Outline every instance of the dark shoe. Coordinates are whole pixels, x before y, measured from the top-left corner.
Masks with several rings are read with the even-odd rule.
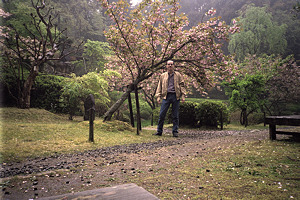
[[[152,134],[158,136],[162,136],[162,133],[154,133],[156,134]]]
[[[178,137],[178,133],[173,133],[173,137]]]

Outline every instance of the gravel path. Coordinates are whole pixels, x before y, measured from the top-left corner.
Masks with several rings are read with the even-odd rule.
[[[55,155],[55,156],[32,159],[30,159],[24,162],[12,163],[7,164],[5,163],[1,164],[0,169],[1,169],[0,178],[10,177],[17,175],[30,175],[30,174],[43,172],[61,169],[68,169],[77,168],[85,165],[86,162],[99,158],[106,158],[107,162],[111,164],[119,162],[122,162],[122,160],[118,160],[110,159],[111,155],[116,155],[124,153],[135,153],[139,152],[143,150],[151,150],[169,146],[188,143],[197,141],[210,139],[217,138],[221,138],[227,136],[234,136],[243,135],[243,137],[262,137],[266,135],[266,131],[250,130],[252,131],[210,131],[188,130],[184,130],[180,132],[180,136],[171,140],[165,141],[161,140],[154,142],[148,143],[144,143],[125,145],[121,145],[83,152],[71,154]],[[163,134],[171,136],[171,130],[165,130]],[[264,134],[258,134],[252,134],[258,132],[264,132]]]
[[[268,130],[227,131],[216,130],[212,131],[188,130],[181,130],[178,138],[173,138],[170,130],[165,130],[163,138],[156,142],[115,146],[78,153],[58,155],[49,157],[31,159],[24,162],[5,164],[1,164],[2,191],[3,199],[9,200],[24,199],[32,199],[59,195],[69,193],[129,183],[131,177],[145,176],[160,173],[164,173],[164,169],[168,169],[177,165],[182,161],[184,161],[212,153],[217,153],[228,148],[268,139]],[[163,139],[168,137],[168,140]]]

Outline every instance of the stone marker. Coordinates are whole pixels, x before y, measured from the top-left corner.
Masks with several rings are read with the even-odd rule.
[[[140,187],[135,184],[131,183],[129,184],[119,185],[111,187],[97,189],[80,192],[55,196],[43,198],[38,198],[41,200],[72,200],[79,199],[100,200],[159,200],[158,198],[141,187]]]
[[[84,112],[85,112],[84,116],[84,120],[89,120],[90,111],[91,109],[95,110],[95,100],[93,95],[91,94],[90,93],[86,99],[85,98],[84,105]]]

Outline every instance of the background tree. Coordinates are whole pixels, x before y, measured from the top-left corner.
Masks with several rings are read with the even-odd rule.
[[[108,42],[92,41],[88,39],[86,43],[84,45],[84,49],[82,54],[82,58],[81,60],[77,60],[73,62],[73,65],[75,65],[75,70],[74,70],[77,75],[81,75],[85,74],[89,72],[101,72],[104,70],[104,66],[107,61],[107,57],[112,53],[109,46]]]
[[[254,56],[250,56],[246,58],[242,64],[240,64],[239,74],[249,74],[254,75],[259,74],[263,76],[265,81],[265,90],[264,99],[266,100],[263,109],[263,111],[270,115],[280,115],[285,113],[286,107],[289,103],[295,103],[300,102],[300,67],[297,65],[293,56],[289,56],[283,59],[282,57],[273,55],[269,56],[268,55],[264,55],[260,57]]]
[[[179,2],[182,7],[179,12],[184,12],[188,17],[190,21],[189,27],[197,25],[201,21],[203,16],[207,10],[212,8],[216,9],[216,15],[221,16],[224,21],[229,24],[232,20],[240,16],[240,14],[245,12],[250,5],[257,7],[266,7],[266,11],[272,14],[273,19],[273,23],[275,22],[279,25],[286,24],[287,26],[286,32],[284,36],[287,41],[287,46],[285,51],[282,55],[285,57],[293,53],[298,64],[300,60],[300,37],[297,36],[300,34],[299,26],[300,28],[300,15],[297,14],[297,3],[293,0],[288,0],[284,1],[278,0],[232,0],[228,1],[224,0],[213,0],[209,1],[203,0],[182,0]],[[225,53],[229,53],[227,49],[227,44],[225,43],[224,49]]]
[[[18,83],[18,97],[16,97],[20,108],[30,108],[30,98],[32,85],[42,66],[49,60],[60,60],[72,52],[65,52],[64,46],[65,42],[61,40],[61,35],[53,22],[55,17],[51,15],[52,8],[46,8],[45,2],[38,0],[37,2],[31,1],[31,2],[35,12],[30,14],[31,18],[31,24],[24,24],[24,30],[20,31],[15,27],[11,27],[9,30],[8,36],[6,40],[3,44],[5,48],[4,51],[6,62],[2,69],[7,72],[9,71],[14,74]],[[20,34],[25,30],[27,31],[27,37]]]
[[[226,87],[226,92],[230,99],[230,106],[232,110],[238,109],[241,110],[240,121],[241,125],[248,126],[248,116],[252,113],[263,107],[265,103],[264,95],[265,91],[265,80],[263,76],[258,74],[252,75],[247,75],[239,77],[235,77],[231,82],[223,82]]]
[[[69,78],[64,79],[63,87],[61,97],[61,104],[69,110],[69,118],[71,121],[76,112],[84,110],[80,107],[82,107],[85,100],[89,94],[93,95],[95,99],[96,108],[107,108],[108,104],[110,101],[108,93],[109,88],[108,81],[108,77],[115,76],[121,76],[117,73],[109,70],[104,70],[106,71],[98,73],[92,72],[78,77],[74,74]],[[96,112],[100,112],[97,109]]]
[[[95,0],[70,0],[66,1],[58,0],[53,0],[48,3],[55,8],[55,13],[58,17],[57,21],[58,29],[62,30],[66,29],[65,35],[69,37],[72,41],[87,41],[87,39],[94,41],[105,41],[104,32],[106,26],[105,23],[105,17],[103,16],[103,12],[101,7],[99,1]]]
[[[282,55],[285,51],[286,45],[287,47],[287,42],[284,36],[287,25],[283,24],[279,26],[276,22],[273,21],[272,14],[267,12],[265,7],[249,7],[245,12],[240,18],[239,23],[241,26],[241,32],[236,34],[232,36],[228,46],[229,52],[236,55],[237,60],[242,61],[247,54],[256,55],[261,55],[265,53],[270,55],[271,54]]]
[[[107,10],[107,14],[114,20],[116,24],[110,28],[106,35],[118,59],[117,62],[111,62],[109,66],[118,66],[130,73],[130,79],[129,86],[124,94],[108,111],[104,116],[104,120],[110,119],[113,114],[127,98],[130,92],[139,84],[150,77],[156,72],[163,68],[166,62],[171,59],[178,63],[185,63],[181,70],[192,78],[192,82],[198,83],[199,90],[209,86],[216,82],[215,77],[230,72],[224,63],[225,58],[221,50],[222,45],[216,42],[227,38],[229,32],[235,32],[237,28],[228,26],[217,18],[211,18],[208,22],[200,24],[189,30],[182,30],[189,24],[186,16],[182,14],[178,14],[179,6],[177,1],[144,1],[135,9],[128,13],[128,4],[122,0],[117,3],[113,3],[109,4],[106,0],[102,0],[102,4]],[[206,14],[210,15],[216,12],[211,10]]]

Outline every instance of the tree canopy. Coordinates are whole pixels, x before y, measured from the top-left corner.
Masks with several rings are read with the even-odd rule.
[[[287,42],[284,36],[287,27],[285,24],[279,25],[275,22],[273,20],[271,13],[266,12],[266,7],[249,7],[241,17],[238,22],[241,26],[241,32],[231,36],[228,48],[229,48],[229,52],[236,55],[237,60],[241,61],[249,54],[254,55],[271,54],[282,55],[285,51],[286,45],[287,47]]]
[[[176,63],[181,64],[181,71],[191,77],[191,81],[195,83],[200,90],[213,84],[216,82],[217,77],[223,78],[231,72],[226,63],[227,57],[222,53],[220,41],[228,39],[228,34],[236,32],[239,28],[235,26],[231,27],[227,26],[225,22],[216,17],[211,17],[206,23],[200,23],[196,26],[188,30],[183,29],[189,24],[187,17],[183,14],[178,13],[179,5],[176,0],[168,1],[153,1],[145,0],[136,8],[129,12],[128,8],[129,6],[126,1],[121,1],[109,3],[105,0],[101,4],[107,9],[107,13],[115,22],[106,33],[107,38],[118,59],[109,63],[108,67],[118,66],[124,70],[124,74],[129,76],[126,79],[129,86],[123,96],[110,109],[105,115],[105,120],[110,118],[112,114],[123,102],[134,87],[151,77],[157,72],[162,69],[168,60],[172,60]],[[206,15],[211,16],[215,14],[215,10],[209,10]]]

